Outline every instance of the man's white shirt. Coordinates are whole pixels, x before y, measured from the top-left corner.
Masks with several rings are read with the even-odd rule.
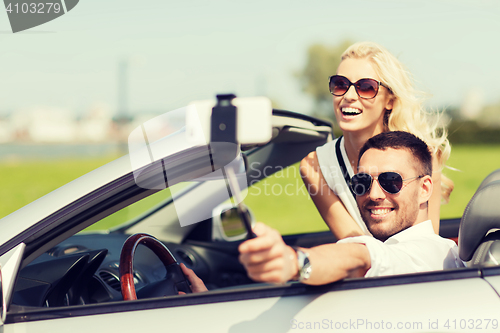
[[[364,276],[371,277],[439,270],[453,268],[464,267],[464,263],[460,259],[458,255],[458,248],[455,242],[449,239],[444,238],[434,233],[431,221],[427,220],[402,231],[392,236],[383,242],[371,236],[359,236],[346,238],[338,241],[337,243],[358,243],[365,244],[370,254],[371,262],[371,267]]]

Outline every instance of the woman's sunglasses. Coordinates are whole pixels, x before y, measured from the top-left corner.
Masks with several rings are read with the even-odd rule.
[[[384,191],[390,194],[394,194],[398,193],[402,190],[404,182],[417,179],[424,177],[424,175],[403,179],[401,175],[395,172],[384,172],[375,177],[374,177],[369,174],[363,173],[359,173],[353,176],[349,185],[354,194],[361,196],[367,193],[370,189],[373,182],[374,178],[379,182],[379,184]]]
[[[359,80],[352,84],[346,77],[338,75],[334,75],[329,77],[329,89],[332,95],[337,96],[343,96],[349,89],[351,85],[354,85],[356,91],[359,97],[365,99],[370,99],[374,98],[377,94],[379,90],[379,86],[382,86],[390,90],[388,86],[381,82],[373,79],[365,78]]]

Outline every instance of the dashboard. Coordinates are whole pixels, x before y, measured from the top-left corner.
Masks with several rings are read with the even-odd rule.
[[[91,233],[74,235],[43,254],[21,270],[15,286],[12,303],[19,306],[40,307],[53,307],[99,303],[123,300],[119,275],[119,263],[122,246],[130,235],[119,233]],[[220,242],[188,241],[183,244],[164,243],[179,263],[183,263],[194,271],[205,283],[209,290],[253,283],[247,276],[244,269],[238,260],[237,244]],[[164,296],[151,291],[165,279],[168,273],[162,261],[146,246],[138,245],[133,259],[134,283],[138,299],[142,298]]]

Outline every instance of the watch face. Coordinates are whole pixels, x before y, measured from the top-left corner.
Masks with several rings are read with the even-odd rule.
[[[302,280],[306,280],[310,277],[312,269],[310,265],[311,264],[307,265],[307,268],[303,267],[305,268],[305,272],[304,270],[302,277],[301,275],[302,279]]]
[[[307,280],[310,276],[312,270],[311,265],[309,260],[309,256],[307,253],[296,247],[293,247],[297,254],[297,262],[299,271],[298,274],[298,282],[302,281]]]
[[[299,270],[301,270],[304,266],[306,262],[306,260],[308,261],[307,255],[303,252],[304,251],[299,250],[297,252],[297,257]]]
[[[299,281],[307,280],[310,276],[312,270],[308,256],[308,254],[303,252],[304,251],[299,251],[302,252],[303,257],[299,259],[299,265],[300,269],[299,276]]]

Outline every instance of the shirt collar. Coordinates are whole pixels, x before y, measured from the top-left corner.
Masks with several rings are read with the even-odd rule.
[[[423,235],[434,234],[434,231],[431,220],[427,220],[404,230],[388,238],[384,243],[395,243],[407,240],[411,238],[412,239],[417,235]]]

